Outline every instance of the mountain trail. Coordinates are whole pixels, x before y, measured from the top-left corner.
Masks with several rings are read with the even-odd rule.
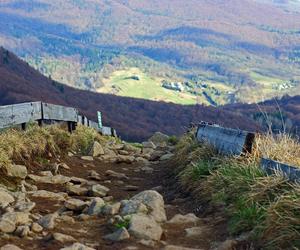
[[[44,249],[54,250],[59,249],[162,249],[170,250],[199,249],[232,249],[234,242],[226,240],[225,222],[222,218],[202,217],[191,197],[180,190],[172,174],[172,165],[173,147],[167,146],[149,150],[151,154],[141,154],[129,144],[115,145],[113,149],[105,149],[105,154],[100,157],[84,157],[70,153],[60,160],[55,159],[43,169],[34,165],[28,169],[29,174],[23,184],[24,188],[16,198],[17,201],[13,209],[7,209],[6,214],[11,213],[14,218],[9,217],[5,222],[3,216],[0,222],[0,230],[8,232],[2,234],[0,240],[0,246],[11,244],[23,249],[39,250]],[[10,220],[13,220],[14,228],[10,230]],[[15,219],[17,213],[21,218]],[[2,247],[1,249],[16,249]]]

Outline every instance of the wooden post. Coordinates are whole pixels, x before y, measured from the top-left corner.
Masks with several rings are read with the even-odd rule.
[[[25,131],[26,129],[26,123],[22,123],[21,126],[22,130]]]
[[[38,121],[38,125],[41,127],[43,127],[43,120],[41,119],[39,120]]]

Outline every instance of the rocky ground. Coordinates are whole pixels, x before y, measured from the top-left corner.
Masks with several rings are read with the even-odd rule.
[[[175,147],[168,145],[166,136],[157,133],[150,141],[143,143],[143,149],[130,144],[109,142],[104,147],[95,142],[89,155],[82,156],[70,151],[67,156],[53,159],[42,167],[33,165],[29,167],[15,165],[10,168],[7,174],[23,179],[21,190],[14,192],[4,187],[0,187],[0,204],[1,208],[0,229],[1,233],[0,242],[1,250],[29,249],[33,250],[48,249],[82,250],[99,249],[163,249],[167,250],[202,249],[234,249],[236,241],[226,239],[224,219],[211,216],[201,217],[200,211],[194,204],[192,199],[179,190],[172,175],[172,159]]]

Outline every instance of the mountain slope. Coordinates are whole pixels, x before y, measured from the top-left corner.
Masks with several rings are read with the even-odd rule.
[[[247,118],[234,114],[234,112],[222,111],[212,107],[207,107],[199,105],[195,106],[186,106],[171,104],[160,102],[155,102],[104,94],[99,94],[87,91],[80,90],[66,86],[45,77],[7,50],[0,48],[0,105],[31,101],[36,101],[41,100],[47,102],[75,107],[80,109],[82,113],[91,118],[96,120],[96,110],[102,110],[104,123],[115,127],[124,139],[137,140],[142,140],[151,136],[154,132],[159,131],[169,134],[179,134],[185,131],[185,128],[192,122],[198,122],[202,120],[218,123],[237,128],[242,128],[252,130],[256,130],[260,128],[256,123]]]
[[[299,5],[294,1],[212,0],[189,0],[184,2],[180,0],[148,1],[126,0],[31,0],[27,1],[12,0],[0,2],[0,22],[5,25],[0,26],[0,42],[15,52],[44,74],[69,85],[85,89],[125,96],[139,97],[154,100],[161,100],[179,103],[193,103],[198,102],[213,105],[240,101],[249,102],[258,101],[279,95],[300,93],[299,45],[300,39],[299,25],[300,25]],[[129,78],[136,75],[121,75],[124,70],[131,72],[133,68],[138,68],[140,81],[130,81],[130,84],[147,86],[151,93],[164,91],[163,97],[136,91],[126,87]],[[181,94],[176,91],[162,88],[162,80],[169,82],[182,82],[185,90]]]

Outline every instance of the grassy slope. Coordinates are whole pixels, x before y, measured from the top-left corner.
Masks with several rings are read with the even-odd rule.
[[[107,79],[103,80],[104,85],[105,86],[96,90],[102,93],[113,93],[122,96],[127,96],[137,98],[141,98],[151,100],[170,102],[182,104],[196,104],[196,97],[192,95],[185,93],[181,93],[163,88],[161,86],[161,81],[162,79],[150,77],[137,68],[130,68],[123,70],[116,71]],[[129,79],[133,76],[138,76],[140,80]],[[113,91],[112,85],[117,89],[120,91]]]
[[[182,186],[194,194],[198,203],[212,209],[215,213],[219,212],[225,214],[229,218],[228,223],[228,231],[232,236],[236,236],[246,233],[249,245],[264,249],[298,249],[300,245],[299,237],[300,233],[300,217],[299,212],[300,198],[299,194],[300,186],[295,184],[289,183],[282,176],[267,176],[259,169],[259,161],[261,156],[266,156],[272,159],[287,163],[293,165],[300,166],[300,146],[299,142],[283,134],[275,137],[271,135],[257,137],[254,153],[243,158],[230,158],[219,155],[206,145],[198,144],[191,133],[182,138],[177,146],[177,170]]]

